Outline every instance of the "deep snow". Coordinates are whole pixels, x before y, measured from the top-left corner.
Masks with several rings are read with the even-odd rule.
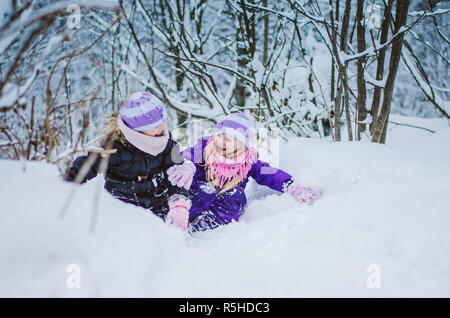
[[[102,186],[100,177],[78,188],[64,219],[58,215],[72,185],[61,181],[57,168],[43,163],[0,161],[0,296],[87,297],[121,296],[182,297],[295,297],[331,296],[344,297],[450,296],[450,131],[447,121],[440,119],[426,119],[392,116],[392,120],[422,126],[436,130],[436,134],[409,127],[391,126],[387,145],[377,145],[366,141],[333,143],[328,140],[296,138],[281,146],[281,167],[294,175],[299,182],[321,188],[325,194],[312,208],[298,204],[286,194],[279,195],[252,182],[248,188],[249,202],[248,209],[239,222],[191,237],[166,225],[145,210],[117,201],[102,189],[96,230],[93,235],[89,229],[96,189]],[[68,288],[66,283],[69,264],[78,264],[80,269],[81,288]],[[366,271],[371,263],[379,268],[380,288],[367,288],[367,280],[372,274]]]

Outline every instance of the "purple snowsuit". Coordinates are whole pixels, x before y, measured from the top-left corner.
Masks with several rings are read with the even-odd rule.
[[[192,161],[196,166],[196,170],[189,193],[192,204],[189,213],[189,229],[191,232],[202,231],[215,228],[221,225],[230,223],[233,219],[237,222],[247,203],[246,196],[244,190],[250,176],[259,184],[267,186],[275,190],[282,192],[285,187],[293,182],[291,176],[282,170],[271,167],[268,163],[259,160],[253,165],[245,179],[237,186],[221,194],[212,185],[207,182],[206,173],[204,166],[205,162],[203,156],[203,151],[210,136],[200,139],[194,147],[188,148],[180,153],[183,157]]]

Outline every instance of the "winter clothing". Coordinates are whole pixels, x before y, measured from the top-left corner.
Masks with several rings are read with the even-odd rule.
[[[123,120],[130,128],[136,131],[145,131],[156,127],[165,122],[164,105],[157,97],[147,92],[138,92],[131,95],[125,99],[121,106],[120,113]]]
[[[159,154],[152,154],[142,151],[129,142],[122,143],[118,140],[114,141],[111,149],[117,149],[116,153],[111,154],[109,159],[105,177],[105,189],[110,192],[113,196],[125,202],[131,203],[151,210],[157,215],[163,218],[169,212],[168,201],[171,196],[178,195],[188,201],[188,194],[186,189],[171,185],[166,174],[166,170],[171,167],[182,162],[182,157],[173,158],[172,153],[178,154],[178,144],[171,137],[169,133],[165,147]],[[87,159],[87,156],[81,156],[74,161],[66,179],[68,181],[74,181],[79,171]],[[84,182],[93,178],[97,175],[101,159],[99,156],[95,161],[83,181]]]
[[[182,163],[183,159],[178,155],[179,146],[171,137],[166,126],[161,136],[153,137],[142,134],[128,127],[124,120],[126,120],[139,129],[153,124],[156,117],[147,113],[140,117],[139,112],[154,104],[148,103],[157,97],[140,94],[137,100],[133,94],[122,107],[133,110],[136,117],[122,117],[122,108],[117,120],[117,126],[127,141],[115,140],[111,147],[117,151],[110,155],[105,177],[105,188],[115,197],[123,201],[137,205],[150,210],[155,214],[163,218],[169,211],[168,200],[173,197],[179,200],[189,201],[187,190],[171,185],[165,170],[175,165]],[[81,156],[74,161],[67,177],[66,181],[74,181],[88,156]],[[82,182],[92,179],[97,175],[102,157],[98,157],[92,166]],[[88,155],[96,155],[92,153]]]
[[[137,148],[142,151],[154,156],[162,152],[165,148],[167,144],[169,137],[169,133],[166,125],[162,126],[165,127],[161,136],[154,137],[146,135],[142,133],[136,131],[128,127],[123,121],[120,114],[117,119],[118,127],[128,142],[132,144]]]
[[[259,184],[268,186],[273,189],[281,192],[293,182],[291,175],[279,169],[273,168],[267,163],[257,159],[257,155],[246,175],[236,187],[219,194],[217,189],[209,183],[206,174],[204,153],[209,141],[211,137],[202,137],[195,146],[185,150],[180,154],[184,157],[194,162],[196,166],[196,171],[189,194],[192,204],[189,213],[190,222],[189,227],[192,232],[214,228],[220,225],[229,223],[233,220],[237,221],[242,213],[247,201],[244,190],[250,176]]]
[[[155,214],[163,218],[168,214],[170,208],[168,202],[178,202],[176,206],[172,203],[172,215],[176,211],[181,211],[182,201],[186,205],[190,204],[186,189],[171,185],[166,174],[167,169],[184,161],[178,154],[179,150],[178,144],[173,140],[165,124],[161,136],[149,136],[140,132],[158,127],[165,122],[164,105],[156,96],[146,92],[137,92],[126,98],[121,104],[120,113],[117,118],[117,125],[114,129],[114,133],[121,132],[125,140],[119,137],[113,142],[112,147],[116,152],[110,155],[105,176],[105,189],[118,199],[149,209]],[[74,181],[89,156],[81,156],[74,161],[66,179],[68,181]],[[92,179],[97,175],[100,163],[102,158],[97,158],[82,182]]]
[[[255,140],[256,142],[255,134],[255,130],[254,126],[252,122],[245,114],[241,113],[234,113],[227,115],[220,120],[219,120],[216,126],[216,134],[220,133],[224,133],[235,138],[244,144],[249,148],[255,146]]]
[[[188,225],[189,215],[189,209],[191,205],[190,201],[181,198],[174,200],[169,200],[169,211],[166,217],[166,222],[174,225],[182,230],[186,230]]]
[[[287,187],[287,192],[299,202],[304,203],[310,206],[320,197],[320,192],[314,190],[308,187],[304,187],[294,182]]]
[[[184,187],[188,191],[192,183],[194,173],[195,173],[196,169],[195,165],[191,161],[187,161],[180,165],[175,165],[171,167],[167,171],[168,179],[173,186]]]

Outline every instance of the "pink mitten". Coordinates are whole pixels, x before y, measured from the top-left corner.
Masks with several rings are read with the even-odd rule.
[[[320,197],[320,192],[314,190],[308,187],[304,187],[294,182],[288,187],[288,191],[291,196],[299,202],[304,203],[310,206]]]
[[[183,187],[187,190],[190,188],[196,168],[194,164],[189,161],[187,161],[180,165],[175,165],[171,167],[167,170],[168,178],[169,182],[174,186]]]
[[[169,211],[165,218],[166,223],[172,224],[181,229],[186,231],[189,219],[189,214],[190,202],[183,200],[177,200],[175,201],[169,202]]]

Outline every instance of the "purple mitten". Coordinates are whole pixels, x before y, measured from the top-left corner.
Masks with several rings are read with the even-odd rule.
[[[168,179],[170,183],[174,186],[183,187],[187,190],[190,188],[196,168],[194,164],[189,161],[187,161],[180,165],[175,165],[171,167],[167,171]]]
[[[186,231],[189,219],[189,214],[190,202],[181,199],[175,201],[169,202],[169,211],[165,218],[166,223],[172,224],[181,229]]]
[[[319,191],[316,191],[308,187],[304,187],[294,182],[288,188],[288,193],[295,199],[299,202],[304,203],[310,206],[317,200],[320,196],[321,195]]]

